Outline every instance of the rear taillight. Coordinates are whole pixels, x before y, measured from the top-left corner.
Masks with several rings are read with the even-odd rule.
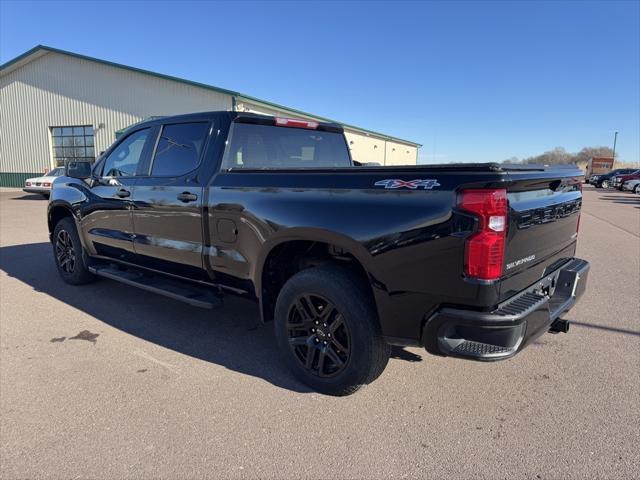
[[[500,278],[502,272],[505,246],[507,213],[507,195],[505,189],[477,189],[475,190],[463,190],[460,208],[474,214],[478,218],[479,230],[466,239],[464,268],[466,276],[484,280],[494,280]]]
[[[51,187],[51,183],[47,182],[45,182],[41,185],[43,185],[43,187]]]
[[[28,188],[29,187],[31,186],[31,182],[25,182],[25,184]]]
[[[276,126],[292,127],[296,128],[313,129],[317,129],[320,123],[313,121],[309,121],[298,119],[285,118],[279,117],[275,117],[275,122]]]

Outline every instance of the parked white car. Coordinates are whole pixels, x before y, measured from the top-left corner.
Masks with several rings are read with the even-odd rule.
[[[23,192],[32,193],[40,194],[48,198],[50,193],[53,182],[57,177],[64,175],[64,167],[58,167],[50,171],[42,177],[30,178],[25,181]]]
[[[640,179],[631,179],[633,180],[628,180],[622,184],[622,190],[625,191],[632,191],[635,193],[640,194]]]

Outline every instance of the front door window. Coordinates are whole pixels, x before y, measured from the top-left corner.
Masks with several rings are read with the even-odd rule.
[[[105,161],[102,173],[102,177],[128,177],[135,176],[144,148],[150,129],[142,129],[131,134],[120,143],[109,155]]]

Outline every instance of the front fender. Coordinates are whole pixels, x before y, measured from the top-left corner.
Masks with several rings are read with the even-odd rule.
[[[82,181],[66,177],[61,177],[55,181],[52,189],[47,209],[47,217],[49,236],[51,237],[58,219],[64,216],[70,216],[74,219],[79,236],[82,243],[86,247],[85,242],[80,227],[80,219],[82,215],[82,206],[87,204],[88,198],[86,193],[87,187]]]

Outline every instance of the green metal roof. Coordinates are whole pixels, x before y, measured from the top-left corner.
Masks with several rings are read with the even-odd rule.
[[[156,77],[159,78],[172,81],[229,95],[243,101],[254,103],[284,111],[317,119],[321,121],[338,123],[349,129],[381,137],[387,140],[395,141],[418,147],[422,145],[420,144],[342,122],[319,116],[271,102],[230,90],[181,78],[142,69],[100,59],[43,45],[37,45],[37,46],[0,66],[0,76],[10,70],[12,66],[19,68],[20,62],[24,60],[26,65],[32,55],[50,52],[67,55],[77,58]]]

